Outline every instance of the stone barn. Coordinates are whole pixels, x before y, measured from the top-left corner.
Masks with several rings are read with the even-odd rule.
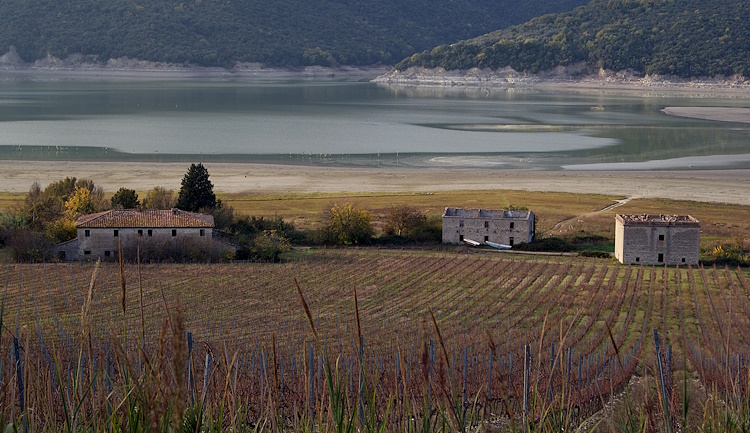
[[[183,211],[178,209],[162,210],[149,210],[132,209],[128,210],[113,210],[81,216],[76,222],[77,238],[59,245],[54,250],[61,260],[117,260],[120,242],[122,242],[124,256],[133,255],[137,246],[144,254],[157,249],[164,251],[184,252],[187,248],[208,253],[233,248],[228,244],[213,239],[214,220],[212,215]]]
[[[510,246],[524,242],[531,242],[534,236],[535,221],[533,212],[526,210],[507,210],[446,208],[442,218],[443,225],[442,232],[442,242],[449,244],[457,244],[467,240],[475,241],[481,243],[490,242]]]
[[[638,215],[629,215],[617,214],[616,218],[615,231],[615,257],[624,264],[665,265],[696,265],[699,261],[699,248],[700,226],[699,221],[691,216],[661,215],[642,214]]]

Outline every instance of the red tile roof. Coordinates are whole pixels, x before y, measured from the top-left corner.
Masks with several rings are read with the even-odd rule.
[[[76,228],[193,228],[213,228],[215,223],[212,215],[189,212],[177,209],[165,210],[132,210],[113,210],[81,216],[76,223]]]

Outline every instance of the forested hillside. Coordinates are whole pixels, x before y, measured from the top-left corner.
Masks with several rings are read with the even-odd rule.
[[[592,71],[601,68],[618,71],[630,69],[641,74],[666,74],[688,77],[741,74],[750,76],[750,2],[743,0],[594,0],[590,4],[566,13],[538,17],[524,24],[451,45],[443,45],[401,61],[396,67],[402,70],[411,66],[442,67],[449,69],[468,69],[473,67],[498,68],[509,66],[516,70],[535,73],[558,66],[586,62]]]
[[[2,0],[0,4],[0,55],[14,45],[24,61],[29,62],[51,55],[63,59],[72,54],[80,53],[99,61],[126,56],[134,59],[214,66],[231,66],[238,62],[257,62],[280,66],[392,63],[415,52],[440,44],[476,36],[492,30],[523,22],[537,15],[571,9],[587,0],[496,0],[491,2],[480,0],[223,0],[32,0]]]

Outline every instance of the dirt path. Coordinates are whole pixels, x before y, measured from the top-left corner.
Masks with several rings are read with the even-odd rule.
[[[556,224],[550,231],[552,233],[559,234],[563,234],[573,229],[572,223],[580,221],[588,217],[612,210],[624,205],[630,201],[640,197],[634,196],[633,196],[617,200],[612,204],[596,211],[587,213],[563,220]]]

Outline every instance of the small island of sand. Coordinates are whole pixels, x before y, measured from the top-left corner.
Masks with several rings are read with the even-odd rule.
[[[750,123],[750,108],[740,107],[667,107],[662,110],[665,114],[673,116],[715,121],[730,122]]]

